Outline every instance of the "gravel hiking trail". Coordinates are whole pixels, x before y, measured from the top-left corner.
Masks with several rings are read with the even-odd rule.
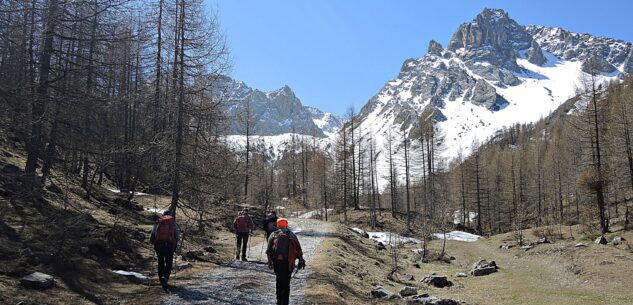
[[[260,256],[263,245],[263,238],[262,234],[257,234],[252,241],[249,258],[249,262],[233,261],[224,263],[206,272],[201,273],[186,282],[180,281],[172,288],[171,293],[161,304],[165,305],[188,304],[229,304],[233,305],[250,304],[276,304],[275,287],[275,274],[267,268],[265,253]],[[294,274],[291,283],[291,289],[290,304],[304,304],[305,289],[311,261],[319,245],[333,230],[330,224],[318,220],[289,218],[291,230],[296,234],[300,241],[306,262],[306,269]]]

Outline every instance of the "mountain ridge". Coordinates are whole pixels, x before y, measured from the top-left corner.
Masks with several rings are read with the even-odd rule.
[[[227,135],[245,135],[247,111],[250,105],[250,134],[261,136],[273,136],[290,133],[309,135],[324,138],[333,133],[341,126],[341,119],[331,113],[322,111],[314,107],[303,105],[290,86],[286,85],[271,91],[263,91],[250,87],[243,82],[225,76],[222,80],[222,85],[225,102],[226,115],[229,120],[226,132]]]

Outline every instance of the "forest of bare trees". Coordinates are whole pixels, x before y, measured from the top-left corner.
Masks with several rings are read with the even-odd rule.
[[[229,178],[234,176],[237,160],[217,138],[223,121],[222,90],[218,80],[229,68],[228,49],[216,18],[207,14],[202,2],[197,0],[165,0],[155,1],[99,0],[75,1],[55,0],[29,1],[3,1],[0,5],[0,90],[4,127],[25,141],[27,156],[25,174],[30,175],[34,193],[43,186],[45,178],[56,184],[63,179],[79,177],[86,198],[90,198],[92,188],[106,177],[124,192],[146,191],[172,195],[172,209],[184,202],[208,205],[209,198],[218,199],[226,195]],[[56,177],[50,175],[53,168],[64,174]]]
[[[27,152],[25,169],[34,195],[46,182],[59,183],[65,179],[77,179],[89,200],[93,187],[107,178],[124,192],[144,191],[172,196],[171,210],[182,204],[198,212],[200,221],[219,204],[231,200],[272,209],[283,200],[293,200],[308,208],[335,208],[346,222],[349,209],[370,210],[369,224],[372,228],[385,213],[406,222],[409,231],[447,230],[455,221],[481,234],[517,231],[536,226],[558,226],[582,223],[604,233],[621,217],[628,228],[630,203],[633,196],[633,151],[630,134],[633,80],[609,85],[596,82],[596,74],[589,73],[577,98],[566,103],[555,113],[535,124],[511,126],[480,143],[460,143],[472,147],[468,156],[446,161],[439,157],[445,144],[434,113],[422,113],[414,130],[405,132],[394,127],[388,131],[385,143],[377,144],[370,130],[363,130],[355,110],[351,107],[336,140],[326,148],[317,145],[315,136],[294,134],[283,156],[275,160],[268,152],[268,143],[250,138],[253,125],[249,106],[240,118],[225,118],[222,79],[230,70],[228,47],[215,16],[207,14],[201,0],[94,0],[76,1],[56,0],[0,1],[0,102],[3,128],[16,135],[15,146]],[[246,145],[244,153],[231,149],[222,136],[227,120],[238,119],[246,131]],[[389,168],[378,168],[379,159],[386,160]],[[379,181],[387,182],[381,189]]]

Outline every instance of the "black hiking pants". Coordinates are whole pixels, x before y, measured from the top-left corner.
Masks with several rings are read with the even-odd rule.
[[[242,259],[246,258],[247,247],[248,247],[249,232],[239,232],[236,234],[237,246],[237,251],[236,256],[238,256],[240,252],[240,248],[241,250],[241,255]]]
[[[289,268],[288,262],[280,262],[274,261],[274,271],[276,275],[276,289],[277,305],[289,305],[290,287],[290,283],[292,272]]]
[[[154,246],[156,253],[158,257],[158,271],[159,279],[163,277],[168,281],[171,273],[173,262],[173,257],[174,249],[172,243],[168,241],[158,241]]]

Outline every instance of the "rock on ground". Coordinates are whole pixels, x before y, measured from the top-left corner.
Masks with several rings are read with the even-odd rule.
[[[481,276],[490,274],[496,272],[498,268],[495,262],[494,261],[488,262],[485,260],[481,260],[473,264],[473,269],[471,270],[471,274],[475,276]]]
[[[441,276],[433,274],[428,276],[427,276],[421,281],[429,285],[439,288],[449,287],[453,285],[451,281],[447,279],[447,276]]]
[[[371,295],[373,298],[382,299],[388,299],[393,294],[391,293],[381,286],[377,286],[371,290]]]
[[[594,242],[594,243],[599,244],[606,245],[608,242],[606,238],[604,237],[606,236],[601,236],[597,238]]]
[[[20,284],[26,288],[33,289],[47,289],[51,288],[55,285],[55,281],[53,277],[47,274],[42,273],[38,272],[34,272],[20,279]]]
[[[399,291],[400,296],[405,297],[413,296],[418,294],[418,292],[417,288],[411,286],[407,286],[403,288]]]

